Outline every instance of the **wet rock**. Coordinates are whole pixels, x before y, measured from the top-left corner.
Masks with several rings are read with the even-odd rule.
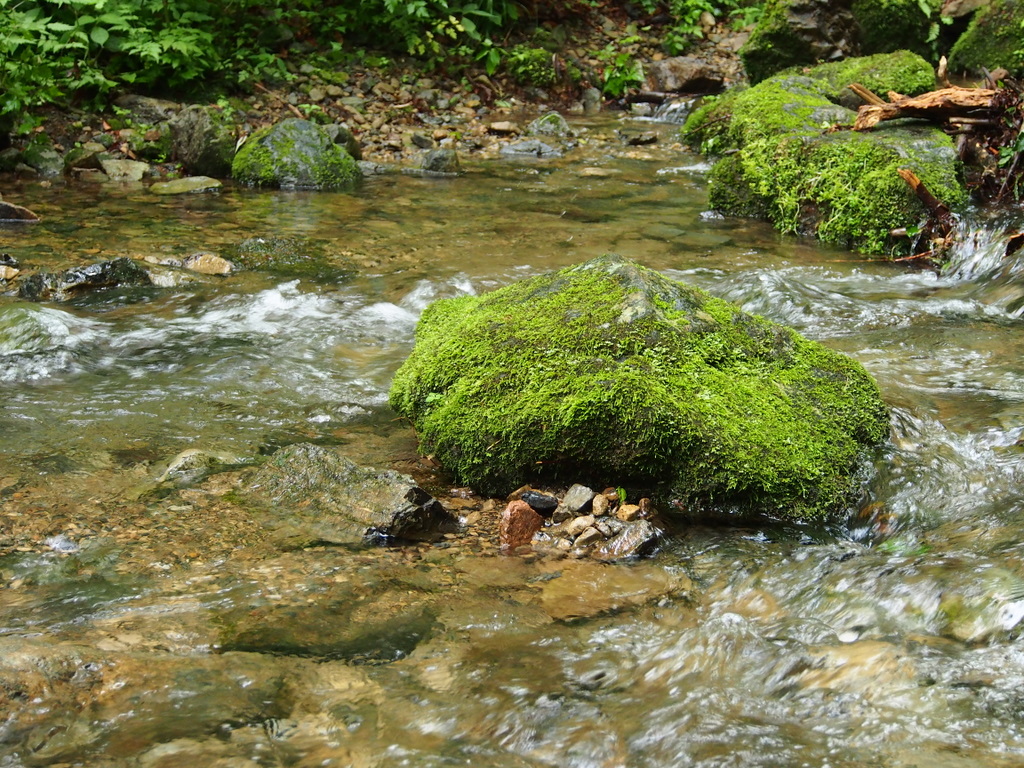
[[[412,419],[424,450],[477,491],[499,495],[523,483],[544,480],[550,467],[562,477],[571,472],[582,481],[613,477],[625,484],[662,488],[667,497],[703,505],[802,517],[823,515],[846,503],[864,449],[887,438],[890,420],[875,383],[858,363],[790,330],[613,254],[517,283],[488,294],[436,301],[421,315],[414,352],[394,377],[390,398],[395,411]],[[532,360],[557,359],[560,365],[538,377]],[[656,445],[644,436],[658,434]]]
[[[165,196],[210,192],[220,190],[223,185],[219,180],[206,176],[192,176],[153,184],[148,189],[154,194]]]
[[[545,516],[550,516],[555,510],[559,504],[557,497],[542,493],[531,489],[522,492],[519,498],[527,503],[537,512]]]
[[[191,105],[180,112],[170,121],[172,153],[190,175],[204,177],[225,178],[230,175],[236,142],[236,129],[232,120],[226,116],[223,110],[211,106]]]
[[[19,288],[19,296],[30,301],[64,301],[81,294],[98,290],[150,285],[152,284],[148,271],[138,263],[126,256],[111,261],[101,262],[82,267],[76,267],[56,273],[42,272],[30,276],[21,281]]]
[[[191,254],[182,260],[182,267],[200,274],[213,275],[228,275],[234,271],[234,265],[229,261],[215,254],[211,253],[202,252]]]
[[[582,101],[585,114],[590,115],[596,114],[600,112],[602,107],[602,96],[599,89],[592,87],[585,90],[583,94]]]
[[[5,284],[16,277],[20,274],[20,270],[14,267],[0,264],[0,281]]]
[[[0,201],[0,221],[38,221],[39,217],[27,208],[4,201]]]
[[[411,139],[413,145],[422,149],[431,149],[435,146],[434,141],[431,137],[425,136],[424,134],[416,132],[412,134]]]
[[[531,139],[502,146],[499,154],[511,156],[520,156],[525,157],[529,156],[541,158],[550,158],[561,157],[563,153],[559,150],[537,139]]]
[[[650,90],[662,92],[699,94],[706,93],[719,93],[725,88],[726,76],[708,61],[688,56],[678,56],[648,63],[645,67],[647,78],[647,85]]]
[[[624,132],[619,136],[625,144],[629,146],[644,146],[657,143],[659,139],[658,133],[652,131],[646,131],[638,133]]]
[[[422,162],[422,170],[427,173],[436,174],[455,175],[461,172],[461,168],[458,155],[454,149],[433,149],[426,153]]]
[[[357,139],[347,125],[340,123],[335,123],[323,127],[324,132],[329,136],[334,143],[343,147],[354,159],[358,161],[362,159],[362,153],[360,145]]]
[[[100,164],[104,173],[113,181],[128,182],[140,182],[149,169],[149,164],[138,161],[101,156]]]
[[[256,132],[236,152],[232,165],[232,176],[243,184],[291,189],[321,189],[326,190],[351,188],[360,175],[356,161],[320,127],[306,120],[291,118]]]
[[[549,112],[532,121],[527,127],[526,134],[530,136],[549,136],[563,138],[571,136],[572,132],[567,122],[563,116],[557,112]]]
[[[502,514],[499,524],[499,537],[501,548],[505,550],[513,550],[521,546],[525,546],[530,544],[535,533],[540,530],[543,524],[543,519],[527,502],[520,500],[510,501]]]
[[[605,536],[601,530],[595,527],[591,526],[585,529],[577,535],[573,543],[575,547],[584,548],[589,547],[604,540]]]
[[[638,520],[633,522],[629,522],[596,550],[595,557],[604,560],[620,560],[641,557],[648,555],[656,548],[661,538],[661,532],[648,520]]]
[[[238,461],[234,458],[205,450],[192,448],[184,450],[172,458],[168,463],[166,468],[160,476],[157,482],[164,483],[168,482],[178,485],[191,485],[206,477],[217,468]]]
[[[269,527],[275,540],[285,546],[308,546],[316,543],[359,544],[389,539],[430,541],[459,529],[458,520],[436,500],[416,485],[411,477],[392,471],[361,467],[335,451],[311,444],[297,444],[278,450],[245,484],[242,492],[266,506],[265,524]]]
[[[592,505],[593,516],[598,517],[606,515],[609,513],[610,503],[609,499],[603,494],[598,494],[593,498]]]

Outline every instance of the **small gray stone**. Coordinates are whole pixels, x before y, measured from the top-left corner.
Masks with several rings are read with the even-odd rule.
[[[562,115],[557,112],[549,112],[536,119],[529,124],[526,131],[527,135],[534,136],[543,136],[566,137],[571,135],[571,131],[568,124]]]
[[[580,484],[575,484],[568,489],[562,500],[562,503],[570,513],[575,515],[590,505],[595,496],[595,492],[588,487]]]
[[[559,150],[547,144],[536,139],[531,139],[506,145],[501,148],[500,153],[504,155],[523,156],[532,156],[540,158],[548,158],[561,157],[563,153]]]

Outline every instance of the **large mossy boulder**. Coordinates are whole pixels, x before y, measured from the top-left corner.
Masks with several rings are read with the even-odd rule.
[[[985,69],[992,71],[1001,67],[1018,76],[1024,75],[1024,4],[1019,0],[992,0],[987,6],[978,10],[970,25],[950,51],[950,67],[955,71],[964,71],[979,75]]]
[[[917,226],[926,215],[924,207],[898,173],[901,168],[913,171],[936,197],[953,209],[967,202],[959,161],[951,139],[937,128],[905,121],[886,122],[865,133],[834,129],[834,125],[852,125],[856,113],[844,107],[849,83],[858,82],[877,92],[898,91],[912,95],[929,90],[935,81],[930,66],[916,55],[904,51],[821,65],[802,74],[782,73],[746,90],[735,91],[693,113],[683,128],[684,140],[710,154],[734,152],[717,163],[709,176],[709,196],[712,207],[724,214],[765,218],[783,232],[817,237],[825,242],[870,253],[895,254],[909,250],[910,240],[891,237],[893,229]]]
[[[853,486],[852,476],[865,449],[886,439],[889,419],[875,383],[859,364],[786,328],[617,256],[610,255],[508,286],[490,294],[442,300],[429,306],[420,320],[413,352],[397,373],[389,396],[392,406],[415,425],[422,451],[431,454],[459,479],[485,493],[505,494],[525,482],[616,484],[640,487],[695,511],[757,512],[798,518],[820,516],[844,506]]]
[[[336,144],[326,131],[312,122],[296,118],[291,118],[258,131],[251,136],[235,154],[231,168],[233,178],[242,183],[255,186],[276,187],[288,189],[313,189],[331,190],[351,188],[360,177],[357,163],[342,146]]]
[[[755,84],[777,73],[795,66],[808,66],[849,57],[891,52],[906,49],[925,56],[935,56],[934,40],[942,28],[940,21],[940,0],[768,0],[757,26],[739,53],[751,83]]]
[[[751,83],[757,83],[782,70],[799,65],[811,65],[859,54],[859,28],[850,8],[850,0],[767,0],[761,18],[750,37],[739,53]]]

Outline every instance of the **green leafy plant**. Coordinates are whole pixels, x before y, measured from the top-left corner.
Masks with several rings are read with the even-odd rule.
[[[628,89],[644,85],[644,75],[642,65],[635,59],[633,53],[627,48],[640,39],[634,36],[628,36],[620,40],[618,44],[610,43],[595,56],[604,63],[602,92],[616,98],[623,96]]]

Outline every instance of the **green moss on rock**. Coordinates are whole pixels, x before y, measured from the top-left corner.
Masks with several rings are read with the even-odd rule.
[[[486,493],[503,494],[528,481],[638,484],[693,508],[753,511],[797,517],[821,516],[846,503],[861,453],[888,436],[887,411],[872,380],[859,364],[788,329],[616,256],[608,255],[574,267],[514,284],[484,296],[442,300],[429,306],[420,320],[414,351],[395,376],[390,397],[394,409],[414,422],[423,452],[432,454],[459,479]]]
[[[248,185],[306,189],[349,189],[361,175],[355,160],[320,127],[306,120],[292,118],[255,132],[235,155],[232,164],[232,176],[237,180]]]
[[[965,71],[980,75],[983,69],[994,70],[1001,67],[1018,76],[1024,75],[1024,4],[1017,0],[991,0],[989,5],[978,10],[969,27],[954,45],[950,53],[950,67],[955,71]]]
[[[832,125],[851,125],[856,114],[838,104],[849,82],[859,82],[878,92],[920,93],[932,87],[934,77],[928,64],[915,55],[904,51],[818,66],[804,73],[784,72],[736,95],[688,121],[683,130],[684,141],[699,138],[706,151],[711,136],[717,150],[739,150],[709,176],[709,198],[715,209],[727,214],[767,218],[782,232],[816,236],[826,242],[871,253],[898,253],[910,243],[890,237],[891,229],[917,225],[927,212],[897,172],[904,168],[912,170],[935,196],[954,209],[967,201],[960,166],[951,139],[937,129],[903,122],[886,122],[869,132],[832,131]]]

